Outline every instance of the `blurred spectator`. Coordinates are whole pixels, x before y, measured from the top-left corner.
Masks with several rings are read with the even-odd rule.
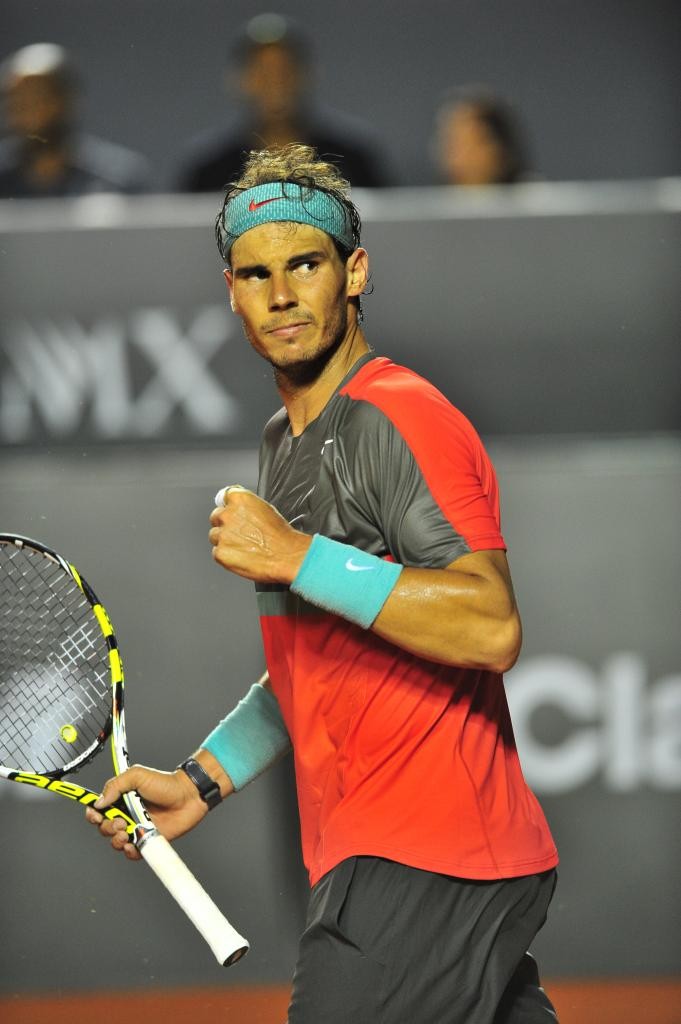
[[[509,103],[481,87],[465,87],[446,94],[437,112],[435,138],[435,159],[441,184],[458,185],[490,185],[515,183],[527,179],[528,163],[525,144],[517,117]]]
[[[311,103],[311,61],[307,42],[293,26],[278,14],[261,14],[251,19],[237,41],[233,53],[233,69],[227,81],[237,95],[239,110],[227,128],[202,136],[190,143],[177,184],[180,190],[190,192],[221,191],[228,181],[238,177],[245,152],[296,142],[308,144],[337,165],[346,178],[358,187],[378,187],[387,183],[369,131],[365,125],[336,112],[318,108]]]
[[[63,48],[55,44],[41,43],[24,47],[6,59],[0,67],[0,84],[8,136],[0,142],[0,198],[26,198],[76,196],[96,192],[137,192],[146,189],[149,175],[146,161],[136,153],[95,137],[80,133],[75,126],[75,110],[78,91],[78,79]]]

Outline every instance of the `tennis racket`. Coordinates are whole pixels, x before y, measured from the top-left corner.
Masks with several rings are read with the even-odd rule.
[[[0,776],[15,783],[32,786],[88,806],[100,795],[64,778],[90,761],[110,739],[116,775],[128,767],[124,709],[124,676],[118,645],[109,616],[94,592],[75,567],[45,545],[22,536],[0,533]],[[166,839],[156,830],[138,793],[130,792],[116,805],[101,812],[109,819],[122,817],[141,855],[185,912],[223,965],[233,965],[249,948],[248,942],[233,928]]]

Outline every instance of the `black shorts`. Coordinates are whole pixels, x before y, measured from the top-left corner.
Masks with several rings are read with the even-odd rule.
[[[526,950],[544,922],[556,881],[556,871],[498,881],[474,881],[428,872],[374,857],[351,857],[338,865],[320,880],[312,890],[306,927],[302,935],[287,1024],[548,1024],[557,1020],[554,1009],[540,986],[536,963]]]

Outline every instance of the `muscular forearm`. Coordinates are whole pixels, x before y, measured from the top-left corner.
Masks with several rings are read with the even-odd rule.
[[[479,551],[463,556],[444,569],[404,567],[365,553],[351,546],[315,536],[302,564],[290,584],[292,591],[312,603],[373,631],[397,646],[431,660],[453,665],[503,672],[512,666],[519,652],[521,631],[504,550]]]
[[[197,758],[220,786],[222,793],[224,785],[228,792],[238,791],[273,764],[291,748],[290,740],[276,699],[269,684],[269,677],[265,674],[248,692],[237,705],[213,730],[203,742],[200,749],[201,758]]]
[[[404,568],[397,578],[380,559],[371,564],[374,574],[364,577],[369,565],[356,548],[326,539],[325,543],[292,528],[274,508],[249,491],[229,489],[224,506],[212,512],[210,538],[216,560],[229,570],[262,583],[283,583],[312,604],[343,616],[411,652],[445,664],[504,671],[514,663],[520,648],[521,630],[506,559],[503,550],[478,551],[461,557],[445,569]],[[378,584],[374,589],[369,582],[375,578]]]
[[[191,756],[197,760],[213,780],[218,783],[221,795],[223,799],[235,792],[235,788],[232,780],[218,759],[208,750],[203,747],[201,747]],[[271,692],[271,684],[269,679],[269,675],[266,671],[257,682]]]
[[[482,573],[472,571],[483,562],[480,554],[463,557],[452,567],[442,570],[405,568],[372,627],[379,636],[411,652],[438,662],[504,672],[514,664],[520,650],[521,626],[502,552],[487,552]]]
[[[366,554],[351,546],[315,536],[302,562],[292,562],[290,584],[292,591],[322,608],[343,616],[406,650],[431,660],[447,664],[504,672],[514,664],[520,649],[521,629],[504,550],[478,551],[461,557],[445,569],[408,568]]]

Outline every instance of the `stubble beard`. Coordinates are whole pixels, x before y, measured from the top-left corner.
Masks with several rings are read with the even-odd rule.
[[[305,353],[301,357],[289,360],[285,351],[278,358],[260,351],[246,324],[243,324],[245,334],[250,343],[272,367],[277,387],[286,391],[295,390],[313,383],[320,377],[341,346],[348,332],[348,314],[345,306],[339,304],[336,317],[330,321],[324,334],[315,348]]]

